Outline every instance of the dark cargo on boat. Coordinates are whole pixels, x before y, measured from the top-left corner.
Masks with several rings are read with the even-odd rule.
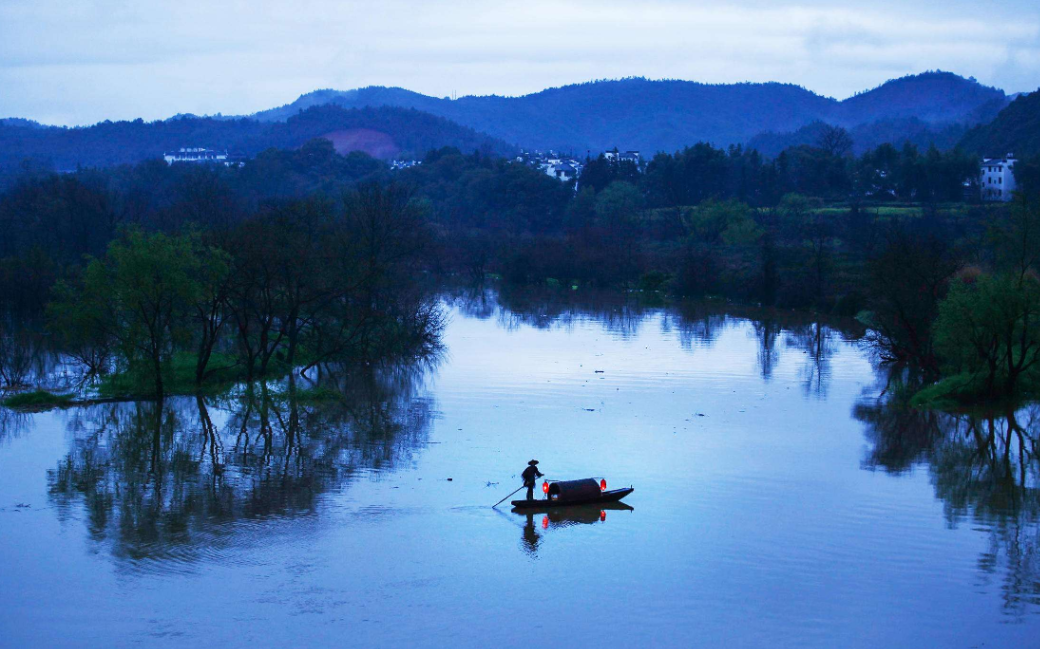
[[[546,499],[536,500],[515,500],[510,502],[516,509],[532,509],[570,505],[577,505],[597,503],[617,502],[634,491],[632,487],[607,491],[605,480],[601,479],[588,478],[579,480],[547,482],[543,484],[543,491],[546,495]]]

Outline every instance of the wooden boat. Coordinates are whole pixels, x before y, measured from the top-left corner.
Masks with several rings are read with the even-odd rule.
[[[586,505],[617,502],[634,491],[633,487],[611,490],[606,490],[606,481],[589,478],[583,480],[547,482],[543,489],[546,495],[545,499],[525,500],[514,500],[510,502],[515,509],[524,511],[576,505]]]

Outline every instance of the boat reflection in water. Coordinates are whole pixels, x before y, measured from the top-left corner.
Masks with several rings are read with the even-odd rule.
[[[547,532],[579,525],[585,525],[606,522],[609,512],[633,512],[634,508],[626,504],[618,502],[610,502],[592,505],[586,505],[555,507],[532,511],[515,508],[510,511],[522,515],[525,519],[521,544],[522,549],[532,557],[536,557],[539,545]]]

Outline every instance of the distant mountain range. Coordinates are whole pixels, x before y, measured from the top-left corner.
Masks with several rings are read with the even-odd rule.
[[[321,90],[305,94],[291,104],[241,117],[180,115],[160,122],[106,122],[83,128],[48,127],[19,118],[0,119],[0,167],[11,167],[27,157],[59,169],[137,162],[183,146],[225,149],[250,156],[268,147],[293,148],[314,137],[328,137],[340,151],[362,150],[381,158],[422,156],[426,150],[447,146],[509,155],[519,148],[554,149],[583,156],[614,148],[641,150],[646,158],[659,151],[671,152],[704,140],[718,146],[749,145],[771,156],[790,146],[816,143],[825,124],[847,127],[857,153],[885,142],[950,148],[962,142],[974,151],[1013,149],[1017,152],[1040,151],[1037,118],[1040,94],[1017,96],[1014,102],[1002,91],[948,72],[928,72],[894,80],[841,101],[821,96],[796,85],[774,83],[705,84],[686,81],[635,78],[570,85],[519,97],[471,96],[455,100],[431,97],[399,88],[371,87],[347,91]]]
[[[817,121],[897,137],[930,132],[941,133],[951,125],[972,125],[989,121],[1009,102],[1004,92],[948,72],[929,72],[897,79],[842,101],[824,97],[798,86],[776,83],[705,84],[686,81],[655,81],[638,78],[570,85],[520,97],[468,96],[456,100],[430,97],[399,88],[371,87],[347,91],[321,90],[303,95],[293,103],[251,116],[262,121],[281,121],[310,106],[332,104],[353,108],[368,106],[405,106],[440,116],[520,147],[558,149],[582,154],[619,147],[651,154],[658,151],[670,152],[703,140],[721,146],[744,144],[764,133],[794,132]],[[953,143],[958,138],[947,135],[945,141]],[[864,127],[878,123],[874,129]]]
[[[82,128],[38,127],[0,123],[0,167],[16,165],[25,159],[32,159],[58,170],[73,169],[79,166],[108,166],[158,158],[165,152],[182,147],[206,147],[251,156],[267,148],[296,148],[312,138],[327,137],[342,154],[354,150],[363,150],[379,158],[420,157],[430,149],[453,146],[466,151],[481,150],[500,155],[512,153],[513,149],[503,142],[435,115],[405,108],[384,106],[353,109],[327,105],[312,107],[281,122],[265,122],[245,118],[235,119],[184,117],[149,123],[141,121],[105,122]]]

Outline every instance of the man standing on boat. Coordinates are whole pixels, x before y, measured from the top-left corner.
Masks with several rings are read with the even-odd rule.
[[[522,473],[523,484],[527,489],[526,499],[529,501],[534,499],[533,492],[538,477],[543,477],[543,474],[537,468],[538,460],[532,460],[528,462],[528,466]]]

